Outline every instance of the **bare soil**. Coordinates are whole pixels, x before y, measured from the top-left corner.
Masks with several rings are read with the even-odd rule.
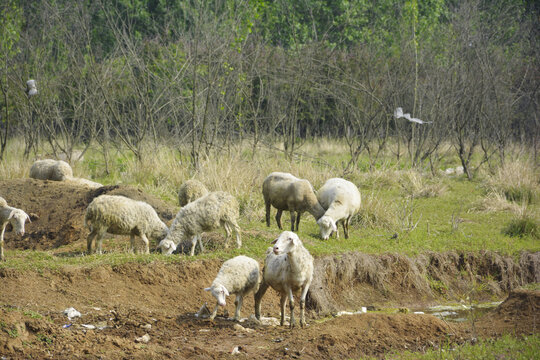
[[[72,266],[36,271],[0,267],[0,355],[9,359],[49,358],[62,359],[95,359],[190,358],[211,359],[238,358],[261,359],[291,358],[296,359],[349,359],[367,355],[381,357],[390,352],[407,350],[420,351],[449,342],[461,343],[472,337],[538,333],[538,315],[540,307],[540,291],[511,291],[508,299],[496,309],[471,323],[449,323],[430,315],[375,312],[335,317],[329,314],[370,305],[375,309],[391,303],[397,306],[430,302],[438,296],[423,279],[428,272],[432,278],[441,279],[471,269],[471,276],[485,272],[492,279],[497,272],[501,278],[493,283],[498,287],[494,294],[499,295],[509,288],[538,278],[538,254],[524,254],[518,263],[492,254],[467,260],[467,256],[430,254],[414,259],[395,254],[376,256],[355,253],[316,259],[316,277],[308,304],[308,327],[304,329],[258,324],[248,320],[239,324],[220,314],[214,321],[198,318],[194,315],[205,301],[211,308],[215,303],[212,296],[202,289],[211,283],[221,264],[221,260],[187,260],[172,264],[157,262],[142,264]],[[0,182],[0,193],[11,205],[23,208],[34,218],[22,240],[6,236],[7,248],[53,249],[80,241],[86,237],[83,221],[86,205],[100,193],[115,193],[150,202],[163,219],[170,221],[176,212],[175,208],[131,187],[110,187],[94,190],[53,182],[25,179]],[[263,316],[279,318],[279,299],[270,289],[263,300]],[[242,314],[246,317],[253,313],[253,297],[249,296],[244,302]],[[69,320],[62,310],[73,307],[82,313],[81,317]],[[461,285],[448,280],[448,291],[459,291]],[[229,297],[225,310],[234,313],[234,298]],[[146,333],[150,338],[148,343],[135,341]]]

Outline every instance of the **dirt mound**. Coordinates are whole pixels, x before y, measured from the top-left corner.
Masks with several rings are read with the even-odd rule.
[[[506,300],[495,309],[482,318],[479,323],[479,329],[482,333],[490,335],[500,335],[504,333],[519,334],[527,334],[538,333],[540,330],[540,291],[522,290],[515,290],[510,293]]]
[[[30,179],[16,179],[0,181],[0,195],[6,199],[9,205],[23,209],[34,219],[25,226],[26,234],[21,238],[10,232],[5,232],[6,248],[48,250],[78,241],[86,238],[88,232],[84,224],[84,216],[87,205],[97,196],[103,194],[120,195],[147,202],[154,207],[162,219],[168,223],[175,215],[177,209],[150,195],[137,188],[122,185],[106,186],[96,189],[91,189],[81,186],[59,182]]]

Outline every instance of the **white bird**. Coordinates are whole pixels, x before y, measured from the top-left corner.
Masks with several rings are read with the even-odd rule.
[[[421,124],[428,124],[433,122],[431,121],[424,121],[417,118],[412,118],[409,113],[405,113],[404,115],[402,108],[400,107],[396,108],[396,109],[394,113],[395,118],[399,118],[403,117],[412,122],[418,123]]]
[[[38,91],[36,87],[36,81],[32,79],[31,79],[26,82],[27,88],[26,87],[26,92],[29,98],[30,97],[35,95],[39,92]]]

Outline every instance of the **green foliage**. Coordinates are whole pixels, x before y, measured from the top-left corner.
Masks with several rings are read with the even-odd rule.
[[[446,359],[451,360],[456,359],[508,359],[525,360],[537,358],[538,347],[540,349],[540,336],[536,334],[521,337],[506,335],[496,339],[481,339],[476,343],[466,343],[461,345],[449,344],[444,345],[439,349],[428,349],[425,353],[413,352],[403,352],[386,356],[386,359],[398,360],[413,359],[425,360]]]
[[[539,240],[540,238],[540,224],[538,220],[532,216],[525,214],[514,219],[510,221],[507,226],[503,229],[503,233],[509,236],[514,237],[528,237]]]

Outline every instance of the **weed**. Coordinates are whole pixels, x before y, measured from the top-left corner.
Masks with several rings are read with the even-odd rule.
[[[526,213],[511,220],[508,224],[503,230],[503,234],[513,237],[522,237],[526,236],[530,237],[534,239],[540,239],[540,225],[538,219]]]
[[[37,333],[36,336],[36,338],[38,341],[43,343],[49,345],[53,343],[53,338],[49,337],[46,335],[41,333]]]
[[[34,319],[40,319],[42,318],[41,314],[38,313],[30,310],[27,310],[23,312],[24,315]]]

